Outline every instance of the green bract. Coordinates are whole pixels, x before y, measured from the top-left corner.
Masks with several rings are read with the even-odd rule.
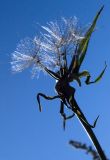
[[[70,81],[70,82],[75,80],[77,81],[79,85],[81,85],[80,82],[79,78],[80,79],[82,77],[87,77],[85,81],[87,85],[88,84],[95,83],[99,81],[102,77],[104,73],[107,66],[105,62],[105,66],[104,68],[100,74],[94,81],[90,82],[90,78],[91,76],[89,72],[87,71],[82,71],[80,74],[79,70],[84,59],[87,52],[89,42],[92,34],[95,28],[96,24],[97,21],[104,7],[103,5],[95,17],[90,27],[85,34],[84,38],[80,41],[80,43],[76,46],[75,55],[74,55],[69,68],[69,72],[71,72]]]

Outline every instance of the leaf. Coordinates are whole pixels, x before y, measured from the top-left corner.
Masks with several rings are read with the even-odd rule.
[[[69,73],[73,74],[73,72],[77,72],[78,70],[77,71],[78,63],[78,55],[75,53],[77,53],[77,49],[78,45],[77,43],[75,50],[75,52],[72,58],[71,63],[69,67]]]
[[[81,83],[80,78],[78,74],[73,73],[69,78],[68,76],[68,82],[73,82],[75,80],[81,88]]]
[[[79,45],[79,47],[77,51],[78,55],[81,55],[79,59],[79,67],[80,67],[85,57],[89,42],[90,38],[91,38],[92,32],[93,32],[96,25],[96,23],[104,7],[103,5],[95,17],[91,26],[88,30],[85,35],[85,37],[81,42]]]
[[[60,78],[60,76],[56,73],[50,70],[45,67],[44,69],[49,75],[57,80],[61,79]]]
[[[96,79],[94,82],[95,83],[99,81],[100,79],[101,81],[101,77],[102,78],[105,71],[107,67],[106,63],[105,62],[105,67],[104,68],[100,74]]]
[[[80,78],[90,76],[90,73],[88,71],[84,71],[78,74],[79,79]]]
[[[73,99],[72,94],[69,98],[69,103],[71,103],[72,99]]]
[[[105,62],[105,67],[104,68],[100,74],[94,81],[90,82],[91,75],[90,77],[90,75],[88,71],[89,76],[88,74],[86,81],[84,82],[87,84],[95,83],[99,81],[100,79],[101,81],[101,77],[102,78],[105,71],[107,67],[107,64]]]

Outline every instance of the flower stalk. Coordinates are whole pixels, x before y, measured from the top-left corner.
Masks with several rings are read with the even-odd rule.
[[[92,142],[98,153],[101,160],[107,160],[106,156],[103,150],[102,149],[102,148],[99,142],[92,129],[89,125],[88,127],[88,122],[83,113],[79,107],[75,99],[72,99],[69,103],[72,108],[73,112],[75,112],[77,117],[81,123],[83,127],[87,133],[87,134]]]

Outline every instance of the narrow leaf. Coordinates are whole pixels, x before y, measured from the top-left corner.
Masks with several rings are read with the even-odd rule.
[[[69,67],[69,73],[72,73],[73,75],[73,72],[77,72],[78,62],[78,58],[77,51],[78,45],[77,43],[75,50],[75,52],[72,58],[71,63]]]
[[[91,74],[87,71],[84,71],[78,74],[79,79],[80,78],[89,76]]]
[[[44,69],[49,75],[57,80],[61,79],[60,78],[60,76],[56,73],[50,70],[45,67]]]
[[[91,26],[88,30],[85,35],[85,37],[81,42],[79,45],[79,47],[77,51],[79,56],[80,55],[81,55],[79,61],[79,67],[80,67],[83,61],[86,54],[87,49],[88,47],[89,41],[91,37],[92,33],[93,32],[96,25],[96,23],[104,7],[103,5],[95,17]]]
[[[100,79],[101,81],[101,77],[102,78],[105,71],[107,67],[106,63],[105,62],[105,67],[104,68],[100,74],[94,81],[90,82],[90,78],[91,78],[90,74],[88,75],[86,80],[85,83],[88,84],[95,83],[99,81]]]
[[[105,67],[104,68],[100,74],[96,79],[94,82],[96,83],[97,82],[100,80],[102,79],[100,78],[102,78],[105,71],[107,67],[106,63],[105,62]]]

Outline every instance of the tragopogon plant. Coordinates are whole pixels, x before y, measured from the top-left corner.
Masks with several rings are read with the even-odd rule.
[[[71,118],[76,115],[85,129],[93,143],[99,155],[102,160],[106,160],[106,157],[94,133],[92,129],[95,127],[98,117],[95,120],[93,125],[89,124],[83,113],[77,103],[74,96],[75,94],[75,87],[70,86],[70,82],[76,81],[80,87],[81,85],[81,78],[86,77],[85,83],[88,85],[94,83],[98,82],[102,77],[104,73],[106,68],[106,63],[104,68],[98,77],[94,81],[90,81],[91,76],[88,71],[80,71],[80,68],[85,57],[92,32],[93,32],[98,18],[100,14],[103,9],[103,6],[95,17],[90,27],[85,30],[78,26],[78,23],[76,17],[67,19],[63,17],[60,22],[57,21],[48,23],[47,26],[42,26],[45,32],[41,33],[40,36],[37,36],[33,39],[27,38],[21,41],[16,50],[12,55],[12,70],[15,72],[20,72],[27,68],[32,66],[32,75],[34,76],[40,70],[48,74],[56,80],[56,84],[55,88],[57,92],[57,95],[53,97],[40,93],[37,94],[37,98],[40,112],[42,109],[40,101],[40,96],[48,100],[52,100],[57,98],[61,101],[60,109],[60,113],[64,120],[63,125],[65,129],[65,121]],[[64,111],[64,107],[66,107],[73,112],[71,116],[66,116]]]

